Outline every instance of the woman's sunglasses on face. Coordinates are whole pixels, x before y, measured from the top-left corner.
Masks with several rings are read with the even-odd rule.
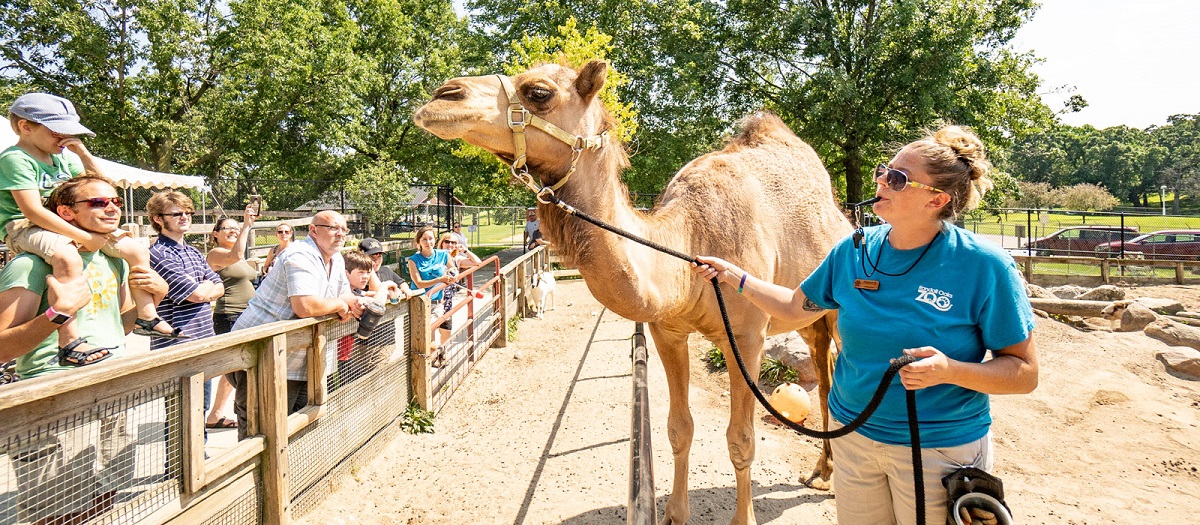
[[[944,191],[934,187],[914,181],[910,181],[907,173],[901,170],[891,168],[884,164],[879,164],[875,170],[874,178],[877,182],[882,176],[887,187],[893,191],[898,192],[902,191],[909,186],[929,190],[940,193],[945,193]]]
[[[92,198],[76,201],[71,204],[77,204],[86,203],[89,208],[94,208],[101,209],[106,208],[111,204],[119,208],[123,205],[123,199],[120,197],[96,197]]]
[[[276,234],[281,234],[279,235],[285,234],[289,234],[293,232],[290,230],[276,230]]]

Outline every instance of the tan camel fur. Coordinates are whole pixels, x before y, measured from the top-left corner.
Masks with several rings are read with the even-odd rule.
[[[556,193],[564,201],[598,219],[684,253],[719,256],[734,263],[755,276],[793,289],[812,272],[836,243],[851,232],[851,226],[836,205],[828,175],[816,153],[772,114],[756,114],[744,120],[741,130],[722,150],[704,155],[683,166],[663,192],[656,207],[649,213],[635,210],[619,174],[629,164],[625,149],[612,138],[599,150],[582,152],[577,170]],[[734,363],[711,284],[697,279],[684,262],[570,217],[554,205],[538,205],[541,229],[567,264],[575,264],[594,297],[612,311],[631,320],[647,322],[667,375],[670,398],[668,433],[674,456],[674,485],[661,523],[680,524],[689,521],[688,458],[694,430],[688,403],[689,354],[687,335],[697,331],[720,346],[728,363]],[[416,124],[445,140],[461,139],[486,149],[511,164],[514,156],[513,138],[507,120],[508,100],[497,75],[450,79],[414,117]],[[611,119],[595,96],[606,79],[607,63],[593,60],[578,71],[558,65],[542,65],[510,79],[526,109],[572,134],[589,137],[611,128]],[[822,415],[827,414],[826,403],[832,369],[830,345],[836,319],[832,313],[806,328],[774,321],[727,286],[723,291],[739,348],[750,371],[758,375],[765,336],[799,329],[811,347],[819,378]],[[754,429],[755,399],[739,373],[731,381],[731,415],[726,434],[736,479],[737,506],[731,524],[754,524],[750,471],[755,452]],[[530,126],[526,130],[529,171],[547,186],[559,181],[570,168],[571,147]],[[831,468],[827,443],[810,482],[827,489]]]

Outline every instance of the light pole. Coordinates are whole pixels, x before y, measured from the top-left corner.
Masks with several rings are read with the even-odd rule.
[[[1164,184],[1160,186],[1160,198],[1162,209],[1162,215],[1164,216],[1166,215],[1166,211],[1165,194],[1168,186]]]

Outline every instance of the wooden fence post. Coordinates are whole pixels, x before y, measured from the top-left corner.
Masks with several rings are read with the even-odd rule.
[[[507,288],[507,277],[501,273],[497,284],[499,292],[493,305],[500,324],[499,328],[500,334],[490,345],[494,348],[502,348],[507,346],[508,303]]]
[[[422,295],[408,299],[410,327],[410,376],[412,383],[413,396],[421,408],[427,410],[432,410],[432,389],[429,366],[430,313],[431,305],[427,295]]]
[[[262,459],[263,507],[264,525],[288,525],[290,520],[289,471],[287,448],[288,436],[287,415],[287,371],[286,366],[287,336],[285,332],[270,338],[261,352],[257,368],[257,404],[259,408],[259,427],[264,436],[264,450]]]

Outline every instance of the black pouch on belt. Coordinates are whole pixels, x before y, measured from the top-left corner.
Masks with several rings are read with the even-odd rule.
[[[998,503],[1001,508],[986,508],[992,512],[998,514],[1003,514],[1009,519],[1000,518],[999,523],[1011,523],[1011,512],[1004,500],[1003,483],[999,478],[985,471],[975,467],[963,467],[943,478],[942,483],[947,490],[948,498],[948,508],[947,521],[948,525],[959,525],[958,507],[963,504],[975,506],[971,504],[983,500],[993,500]],[[983,494],[991,498],[984,498],[974,497],[978,494]],[[985,508],[990,505],[985,503],[979,507]]]

